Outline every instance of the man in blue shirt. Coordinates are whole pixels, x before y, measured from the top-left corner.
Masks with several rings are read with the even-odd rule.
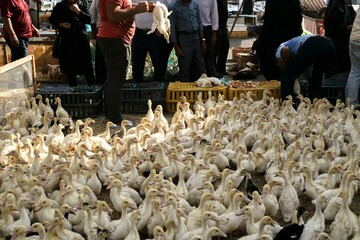
[[[308,34],[310,35],[304,35],[293,38],[286,42],[280,44],[275,53],[276,63],[282,70],[280,74],[281,88],[281,95],[283,100],[289,95],[294,95],[294,82],[307,68],[313,65],[312,75],[309,81],[309,97],[312,101],[315,98],[320,96],[324,70],[327,65],[332,61],[335,56],[335,46],[331,40],[322,36]]]
[[[203,28],[200,16],[199,6],[194,0],[177,0],[171,5],[170,10],[172,12],[170,16],[171,30],[170,40],[173,44],[176,54],[178,58],[179,66],[180,82],[186,82],[193,81],[199,78],[206,71],[204,61],[202,54],[204,54],[206,50],[206,40],[203,35]]]

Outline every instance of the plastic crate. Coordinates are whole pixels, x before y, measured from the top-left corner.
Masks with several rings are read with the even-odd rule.
[[[219,94],[223,94],[226,100],[227,98],[227,86],[217,86],[210,88],[205,88],[197,87],[194,82],[180,82],[178,81],[169,83],[166,93],[166,108],[168,112],[173,113],[176,111],[177,102],[181,101],[181,97],[186,97],[187,102],[189,102],[191,108],[196,101],[198,96],[201,91],[202,95],[202,100],[205,102],[208,98],[208,94],[210,90],[212,95],[217,98]]]
[[[102,111],[103,107],[103,90],[101,86],[94,86],[80,85],[76,87],[70,87],[67,85],[47,85],[43,84],[39,89],[38,87],[36,94],[40,94],[43,98],[43,99],[48,98],[52,107],[56,110],[55,98],[60,97],[63,108],[75,119],[80,118],[92,117],[98,115]]]
[[[123,85],[121,105],[121,113],[146,113],[148,110],[147,100],[152,99],[152,104],[153,110],[158,105],[162,105],[164,108],[165,98],[165,83],[161,82],[146,82],[142,83],[127,83]]]
[[[335,104],[338,99],[345,101],[345,93],[346,81],[332,79],[330,80],[325,79],[327,80],[323,80],[321,90],[321,97],[326,98],[327,98],[330,103]],[[308,97],[309,95],[308,93],[309,85],[307,80],[302,80],[301,82],[300,80],[301,93],[304,97]]]
[[[250,91],[254,93],[253,99],[258,100],[262,99],[263,95],[263,91],[267,89],[272,93],[272,97],[276,99],[280,99],[281,95],[281,86],[280,81],[274,80],[270,80],[272,81],[257,82],[249,81],[245,82],[237,81],[232,81],[229,86],[228,91],[228,99],[232,101],[235,97],[240,98],[241,94],[245,94],[246,95]]]

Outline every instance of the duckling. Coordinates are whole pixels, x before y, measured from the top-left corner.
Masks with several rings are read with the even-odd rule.
[[[192,230],[196,229],[201,227],[201,222],[202,216],[205,210],[205,205],[206,201],[212,200],[216,200],[215,199],[210,193],[203,193],[202,197],[201,198],[199,206],[195,209],[189,213],[186,223],[186,225],[189,231]]]
[[[289,222],[290,221],[292,217],[293,211],[297,209],[299,205],[299,201],[297,193],[293,186],[289,183],[288,178],[285,172],[280,170],[279,175],[279,176],[283,178],[285,182],[285,186],[283,190],[279,199],[279,205],[282,216],[285,222]]]
[[[31,226],[31,222],[30,218],[28,214],[28,210],[27,208],[32,202],[30,199],[26,198],[21,198],[18,203],[18,210],[20,213],[20,218],[6,226],[6,231],[11,234],[13,234],[13,232],[16,226],[21,225],[25,226],[25,228],[29,228]]]
[[[129,233],[124,240],[140,240],[140,236],[136,226],[136,222],[139,218],[140,214],[139,210],[135,209],[137,210],[132,211],[130,217],[130,229]]]
[[[208,229],[213,225],[209,225],[214,221],[218,221],[219,220],[219,216],[216,213],[208,211],[205,211],[203,216],[202,217],[202,225],[200,228],[189,231],[181,236],[179,239],[180,240],[186,240],[191,238],[194,236],[199,235],[203,235],[204,232],[208,231]]]
[[[123,209],[122,204],[123,201],[127,201],[131,203],[131,205],[135,205],[136,207],[136,202],[131,198],[130,198],[129,194],[123,191],[123,185],[122,181],[118,180],[119,179],[114,179],[114,180],[110,182],[107,188],[108,189],[110,189],[110,199],[112,203],[115,210],[119,212]]]
[[[210,240],[213,239],[211,238],[215,236],[222,237],[226,237],[228,236],[217,227],[212,227],[208,229],[208,231],[203,234],[204,238],[204,240]]]
[[[162,210],[161,204],[159,199],[152,199],[151,202],[152,209],[151,207],[152,213],[151,217],[149,220],[147,224],[147,228],[148,236],[153,237],[153,231],[156,226],[159,226],[164,227],[166,219],[166,218]]]
[[[272,194],[270,185],[266,184],[263,186],[263,190],[261,196],[263,203],[265,207],[265,215],[271,216],[272,217],[276,216],[277,213],[279,209],[279,204],[277,198]]]

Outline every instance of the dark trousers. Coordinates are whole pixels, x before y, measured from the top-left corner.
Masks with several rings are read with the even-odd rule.
[[[95,67],[96,83],[100,85],[104,85],[106,78],[107,70],[106,72],[106,67],[104,59],[103,54],[100,47],[99,48],[99,44],[96,43],[95,54]]]
[[[131,58],[132,62],[132,66],[133,78],[134,82],[143,82],[144,76],[144,71],[147,53],[149,53],[154,69],[153,81],[158,81],[162,82],[165,81],[165,75],[167,66],[167,62],[164,61],[164,57],[161,53],[161,49],[165,47],[167,43],[164,40],[164,36],[157,36],[155,32],[151,34],[147,34],[148,30],[142,30],[137,28],[134,36],[132,40],[131,50],[132,54]]]
[[[183,82],[195,81],[206,71],[205,68],[204,60],[203,56],[201,52],[201,48],[200,44],[201,44],[198,33],[191,34],[178,32],[177,34],[178,38],[178,43],[183,51],[184,55],[183,57],[178,57],[179,69],[180,81]],[[191,70],[191,75],[190,73]]]
[[[226,71],[226,65],[228,54],[228,53],[230,46],[228,34],[228,29],[226,28],[224,29],[219,29],[217,35],[217,40],[216,55],[215,53],[216,59],[216,72],[220,74],[224,74]]]
[[[120,39],[106,38],[99,38],[98,36],[97,41],[102,51],[104,58],[106,66],[107,71],[107,75],[104,87],[104,97],[105,115],[107,119],[115,123],[119,123],[122,119],[121,111],[122,91],[123,83],[125,82],[126,78],[127,69],[129,64],[131,51],[130,46],[126,44]]]
[[[211,44],[212,32],[212,26],[203,26],[203,33],[204,37],[206,40],[206,51],[204,55],[204,61],[206,69],[206,72],[207,76],[212,77],[216,75],[215,66],[215,48],[216,46]]]
[[[282,71],[280,75],[281,85],[281,95],[283,99],[289,95],[293,95],[294,83],[296,78],[301,74],[311,65],[313,65],[313,69],[311,77],[309,81],[309,97],[311,100],[317,97],[321,97],[321,88],[324,70],[327,65],[332,61],[335,55],[335,47],[332,41],[324,37],[311,37],[307,39],[303,45],[298,51],[291,59],[286,66]]]
[[[18,37],[19,42],[19,46],[13,46],[11,43],[10,39],[6,39],[6,42],[9,47],[11,51],[11,60],[12,62],[19,59],[27,56],[28,54],[28,45],[29,39],[27,38]]]

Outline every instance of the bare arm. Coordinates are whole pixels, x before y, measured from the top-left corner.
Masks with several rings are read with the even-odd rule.
[[[148,2],[140,2],[135,6],[124,9],[121,9],[120,5],[112,4],[107,5],[106,9],[107,15],[110,21],[114,23],[118,23],[127,19],[133,18],[136,14],[146,12],[149,10]]]
[[[12,24],[11,19],[7,17],[3,17],[3,20],[4,26],[6,30],[9,34],[10,36],[10,40],[12,44],[12,45],[17,46],[19,46],[19,42],[17,37],[14,31]]]

